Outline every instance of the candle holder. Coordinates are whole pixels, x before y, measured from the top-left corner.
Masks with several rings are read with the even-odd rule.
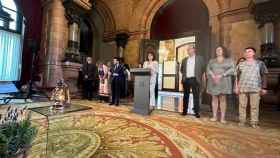
[[[53,109],[57,109],[59,110],[64,108],[65,107],[69,106],[71,102],[70,93],[69,89],[66,83],[65,83],[63,79],[60,79],[57,83],[57,84],[53,91],[52,90],[51,101],[53,101],[53,103],[51,107]]]

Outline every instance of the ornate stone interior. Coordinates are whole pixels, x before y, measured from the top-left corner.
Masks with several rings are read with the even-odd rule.
[[[22,68],[20,85],[32,85],[33,78],[38,91],[48,92],[56,86],[58,80],[63,79],[70,91],[74,104],[90,107],[92,109],[71,115],[60,120],[53,120],[53,125],[49,134],[49,120],[38,114],[34,114],[32,122],[38,129],[38,134],[33,142],[29,157],[40,157],[45,156],[45,136],[50,134],[50,157],[125,157],[146,158],[169,157],[177,158],[186,157],[215,157],[219,158],[230,157],[238,158],[245,157],[278,158],[280,154],[279,114],[280,108],[280,0],[14,0],[20,13],[24,16],[25,29],[22,52]],[[229,95],[227,114],[228,123],[210,122],[209,119],[212,115],[209,96],[204,89],[202,96],[201,118],[196,118],[189,115],[181,117],[177,112],[182,112],[183,96],[178,66],[183,59],[187,44],[192,43],[197,49],[199,54],[207,61],[215,56],[215,51],[218,46],[225,46],[235,63],[244,56],[244,49],[249,46],[257,49],[256,57],[264,62],[268,68],[268,93],[261,98],[260,113],[260,118],[261,129],[256,129],[238,126],[238,104],[236,95]],[[167,89],[160,89],[158,100],[159,106],[168,105],[153,111],[150,116],[145,117],[132,113],[133,94],[122,100],[119,107],[108,106],[96,101],[81,100],[81,87],[77,86],[78,76],[87,57],[92,57],[94,63],[112,61],[113,57],[120,57],[127,67],[135,68],[144,61],[149,52],[155,53],[158,61],[163,60],[165,56],[169,60],[170,70],[174,70],[170,76]],[[0,19],[4,19],[3,27],[7,29],[11,19],[4,14],[0,2]],[[46,102],[27,103],[29,108],[42,106],[47,107],[50,103],[47,97]],[[167,51],[174,51],[161,57],[160,53],[162,46]],[[127,84],[129,91],[133,92],[133,79]],[[0,105],[0,113],[5,111],[6,107]],[[162,81],[156,86],[164,86]]]
[[[143,58],[143,40],[158,40],[176,38],[193,34],[197,35],[197,47],[200,53],[208,60],[213,57],[215,48],[219,45],[225,46],[229,51],[232,58],[236,61],[243,56],[244,47],[251,46],[257,48],[257,56],[265,61],[270,66],[270,85],[271,89],[268,101],[273,100],[279,104],[279,64],[280,28],[278,2],[277,0],[262,1],[248,0],[198,0],[194,2],[181,0],[66,0],[43,0],[32,4],[34,9],[41,13],[41,18],[37,18],[37,23],[40,23],[42,29],[38,29],[36,33],[30,33],[29,38],[35,38],[35,34],[40,42],[40,49],[37,64],[37,72],[41,77],[42,87],[47,88],[54,87],[57,79],[69,76],[71,81],[71,76],[64,73],[72,71],[72,75],[76,75],[80,65],[74,64],[64,63],[68,57],[70,62],[83,62],[85,56],[92,56],[95,62],[100,60],[109,61],[115,56],[119,56],[123,58],[125,63],[132,67],[136,67]],[[26,13],[27,19],[31,22],[29,27],[35,27],[34,18],[26,12],[27,8],[20,0],[18,0],[20,5],[23,5],[23,9]],[[28,62],[28,51],[24,49],[24,58],[23,68]],[[28,77],[23,75],[23,81],[28,81]],[[27,67],[22,70],[28,72]]]

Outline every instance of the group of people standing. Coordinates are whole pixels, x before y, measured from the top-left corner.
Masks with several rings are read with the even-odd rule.
[[[92,61],[92,57],[86,57],[86,64],[83,64],[81,73],[83,86],[83,99],[92,100],[93,96],[94,86],[92,85],[97,85],[97,78],[98,80],[98,95],[100,100],[108,102],[110,101],[110,105],[114,105],[118,106],[120,101],[121,96],[127,96],[127,81],[131,79],[128,66],[122,63],[120,57],[113,57],[113,65],[109,62],[106,64],[100,61],[95,65]],[[156,104],[155,93],[155,88],[157,79],[158,67],[158,63],[155,59],[154,53],[148,53],[147,58],[143,65],[143,68],[151,69],[150,92],[150,104],[153,108]]]
[[[226,111],[227,107],[226,96],[235,93],[239,98],[239,125],[244,126],[246,122],[246,111],[248,100],[250,101],[251,111],[251,120],[250,125],[255,128],[258,127],[259,119],[259,104],[261,95],[266,94],[266,80],[265,75],[268,71],[263,61],[255,59],[256,50],[252,47],[248,47],[244,49],[244,60],[239,62],[235,65],[233,61],[229,56],[225,48],[221,46],[217,47],[214,58],[209,61],[207,65],[202,57],[196,53],[196,49],[192,46],[187,48],[188,56],[182,60],[180,71],[182,75],[182,82],[184,91],[183,104],[183,110],[182,115],[187,115],[189,103],[190,93],[193,93],[193,110],[196,118],[200,118],[201,88],[203,82],[207,81],[207,93],[211,95],[212,99],[212,111],[213,115],[211,121],[218,121],[219,108],[220,110],[220,123],[226,123]],[[105,98],[109,101],[111,95],[111,100],[110,105],[119,105],[121,94],[124,90],[123,88],[126,80],[130,80],[130,74],[128,69],[125,65],[121,63],[120,58],[114,57],[112,65],[101,63],[97,64],[97,68],[92,63],[91,58],[87,58],[87,63],[83,67],[84,91],[83,98],[92,98],[93,89],[92,85],[94,78],[96,69],[97,69],[99,81],[99,94],[100,98]],[[143,68],[147,68],[151,70],[150,87],[150,106],[156,107],[155,91],[158,69],[158,64],[153,53],[148,53],[147,58],[143,65]]]
[[[83,91],[83,99],[85,99],[92,100],[93,96],[94,89],[94,85],[98,85],[98,96],[100,100],[100,101],[104,101],[109,102],[111,99],[110,105],[116,104],[114,105],[118,106],[119,105],[120,97],[123,95],[127,95],[127,90],[126,81],[130,79],[130,73],[128,69],[125,65],[121,63],[121,59],[117,57],[113,58],[113,65],[109,61],[107,64],[100,61],[96,63],[96,65],[92,63],[92,59],[91,57],[87,57],[86,59],[86,63],[82,65],[82,70],[81,75],[82,73]]]
[[[182,60],[181,68],[182,78],[182,83],[184,88],[183,111],[182,115],[187,115],[189,100],[190,90],[192,90],[195,116],[198,118],[200,117],[200,95],[201,83],[207,79],[207,93],[211,95],[212,99],[212,111],[213,115],[211,121],[218,121],[218,108],[221,114],[220,119],[220,123],[227,123],[225,118],[227,105],[226,100],[226,96],[233,93],[237,94],[239,98],[239,126],[245,126],[246,120],[246,111],[248,100],[249,98],[251,109],[251,120],[250,125],[254,128],[258,128],[259,118],[259,108],[260,96],[266,93],[266,82],[265,75],[268,71],[263,61],[255,59],[256,50],[252,47],[245,48],[244,53],[245,60],[235,65],[232,59],[229,57],[225,48],[221,46],[216,49],[215,58],[211,59],[207,64],[205,64],[202,56],[197,55],[194,47],[189,47],[187,51],[189,56]]]

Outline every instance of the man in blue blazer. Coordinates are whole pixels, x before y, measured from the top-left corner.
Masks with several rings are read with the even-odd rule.
[[[110,70],[112,82],[111,84],[112,100],[110,104],[108,105],[113,105],[114,103],[117,107],[119,104],[119,103],[122,87],[124,86],[123,84],[126,78],[125,76],[126,70],[126,69],[124,65],[120,63],[120,58],[116,57],[114,57],[113,62],[113,64]]]

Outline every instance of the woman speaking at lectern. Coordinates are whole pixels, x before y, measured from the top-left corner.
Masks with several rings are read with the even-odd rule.
[[[155,94],[155,89],[157,77],[158,69],[158,63],[159,62],[155,61],[155,57],[153,53],[151,52],[149,52],[147,57],[148,61],[145,61],[143,65],[143,68],[147,68],[151,70],[150,87],[150,106],[155,107],[156,103]]]

